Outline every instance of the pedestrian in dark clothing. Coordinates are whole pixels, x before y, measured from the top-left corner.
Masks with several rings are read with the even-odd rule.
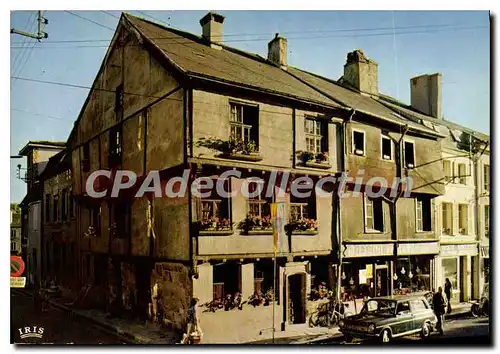
[[[445,283],[445,289],[444,291],[446,296],[447,304],[447,312],[448,314],[451,313],[451,303],[452,289],[452,285],[449,279],[450,278],[446,278]]]
[[[443,317],[445,312],[446,306],[446,301],[443,295],[442,291],[442,287],[439,287],[437,292],[433,295],[433,306],[434,312],[437,318],[437,323],[436,328],[441,335],[443,334]]]

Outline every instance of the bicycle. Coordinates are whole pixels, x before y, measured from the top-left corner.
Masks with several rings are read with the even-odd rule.
[[[343,319],[349,315],[347,310],[348,304],[344,302],[341,302],[340,305],[336,302],[330,303],[322,304],[319,310],[314,312],[309,318],[309,326],[312,327],[320,326],[323,327],[328,327],[330,328],[338,325],[340,319]]]

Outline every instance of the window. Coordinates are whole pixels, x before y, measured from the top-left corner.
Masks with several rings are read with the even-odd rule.
[[[432,231],[431,212],[431,201],[429,198],[419,197],[416,200],[416,229],[418,232],[427,231]]]
[[[59,219],[58,211],[58,207],[59,199],[57,195],[55,195],[53,201],[53,222],[57,222]]]
[[[444,180],[446,183],[450,182],[453,176],[451,168],[451,162],[448,160],[443,160],[444,179]]]
[[[118,85],[115,92],[115,112],[119,112],[123,107],[124,94],[123,91],[123,84]]]
[[[490,166],[488,165],[484,165],[483,168],[484,191],[489,191],[490,187]]]
[[[258,147],[258,107],[251,106],[233,103],[230,103],[230,133],[231,137],[237,140],[242,140],[247,143],[253,141]]]
[[[272,198],[265,198],[261,196],[265,192],[265,188],[261,187],[261,193],[254,197],[248,198],[248,215],[250,216],[263,218],[266,217],[270,217],[270,203],[272,202]],[[259,187],[257,182],[250,182],[248,188],[250,196],[251,195],[255,194]]]
[[[415,166],[415,159],[414,142],[404,141],[404,166],[407,168],[414,168]]]
[[[232,230],[232,224],[230,220],[230,213],[229,198],[222,198],[216,193],[216,188],[210,189],[211,195],[201,199],[201,231],[210,230]],[[224,190],[230,191],[229,190],[228,186],[230,181],[226,180],[225,183]],[[205,193],[209,191],[200,190],[200,193]],[[215,180],[214,185],[217,183]]]
[[[451,203],[442,203],[442,234],[447,235],[452,235],[453,233],[453,204]]]
[[[354,154],[359,155],[364,155],[365,153],[365,136],[364,132],[358,131],[353,130],[352,135],[352,149]]]
[[[382,198],[375,199],[369,198],[365,196],[365,228],[367,232],[371,232],[375,231],[382,232],[384,231],[384,218]]]
[[[69,208],[69,214],[70,218],[73,218],[75,216],[74,211],[74,198],[72,192],[72,190],[70,190],[68,194],[69,196],[69,202],[68,200]]]
[[[10,250],[13,251],[17,251],[16,242],[11,242],[11,246]]]
[[[61,206],[61,212],[62,220],[65,221],[67,220],[67,189],[63,189],[62,191]]]
[[[109,146],[109,165],[114,166],[121,162],[122,148],[122,130],[120,125],[111,129],[109,137],[110,141]]]
[[[310,198],[299,198],[292,195],[290,197],[290,221],[297,221],[303,219],[309,219],[316,220],[316,199],[312,192]]]
[[[45,222],[50,222],[50,211],[51,197],[50,195],[46,195],[45,200]]]
[[[327,134],[327,126],[325,123],[315,119],[306,118],[304,122],[304,126],[306,139],[306,150],[309,152],[315,153],[328,152]]]
[[[387,160],[393,160],[393,147],[392,149],[393,144],[391,139],[387,136],[382,136],[382,159]]]
[[[459,163],[458,166],[458,174],[459,184],[467,184],[467,178],[466,165],[462,163]]]
[[[130,201],[121,200],[113,204],[110,205],[110,214],[112,218],[112,227],[111,227],[114,238],[127,238],[130,236],[131,228],[131,205]]]
[[[408,314],[410,311],[409,301],[405,301],[403,302],[398,303],[396,310],[396,314],[399,315],[401,315]]]
[[[424,311],[427,309],[427,306],[423,300],[411,300],[410,302],[412,309],[413,307],[413,312],[417,312]]]
[[[88,142],[83,145],[83,157],[81,163],[81,167],[83,172],[88,172],[90,169],[90,149],[89,144]]]
[[[459,204],[459,232],[462,235],[467,235],[468,233],[468,205],[466,204]]]
[[[489,237],[490,231],[490,207],[489,205],[485,205],[484,212],[485,237]]]

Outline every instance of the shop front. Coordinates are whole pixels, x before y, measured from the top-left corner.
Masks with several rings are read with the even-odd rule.
[[[474,297],[479,287],[479,279],[476,265],[478,260],[478,247],[476,243],[466,244],[441,245],[440,253],[436,271],[437,277],[437,286],[442,286],[444,290],[445,279],[449,279],[452,285],[452,294],[451,303],[454,304],[467,301]]]
[[[418,242],[399,243],[397,249],[397,257],[392,278],[393,283],[394,295],[435,290],[435,279],[434,275],[435,261],[436,256],[439,252],[439,245],[437,241],[435,242]]]

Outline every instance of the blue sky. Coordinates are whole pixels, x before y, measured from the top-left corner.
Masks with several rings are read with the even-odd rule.
[[[439,72],[443,73],[443,113],[447,119],[485,133],[490,133],[490,40],[489,13],[485,11],[466,12],[452,11],[400,11],[218,11],[226,16],[224,27],[225,40],[230,46],[267,56],[267,42],[278,32],[288,39],[288,64],[335,79],[341,77],[347,53],[355,49],[361,49],[379,64],[379,91],[409,103],[409,86],[410,78],[421,74]],[[120,11],[81,11],[73,12],[92,21],[87,21],[69,13],[60,11],[47,11],[43,16],[50,21],[45,30],[50,37],[40,42],[17,35],[11,35],[11,75],[40,80],[87,86],[91,85],[106,51],[106,41],[84,41],[89,40],[110,40],[114,32],[106,27],[115,28]],[[28,140],[66,140],[88,92],[84,89],[11,79],[11,155],[16,155]],[[172,26],[197,34],[202,32],[198,21],[207,11],[129,11],[134,15],[161,20]],[[11,13],[11,27],[26,31],[35,29],[35,11],[17,11]],[[11,201],[21,202],[26,190],[25,183],[16,178],[16,165],[25,161],[11,158]]]

